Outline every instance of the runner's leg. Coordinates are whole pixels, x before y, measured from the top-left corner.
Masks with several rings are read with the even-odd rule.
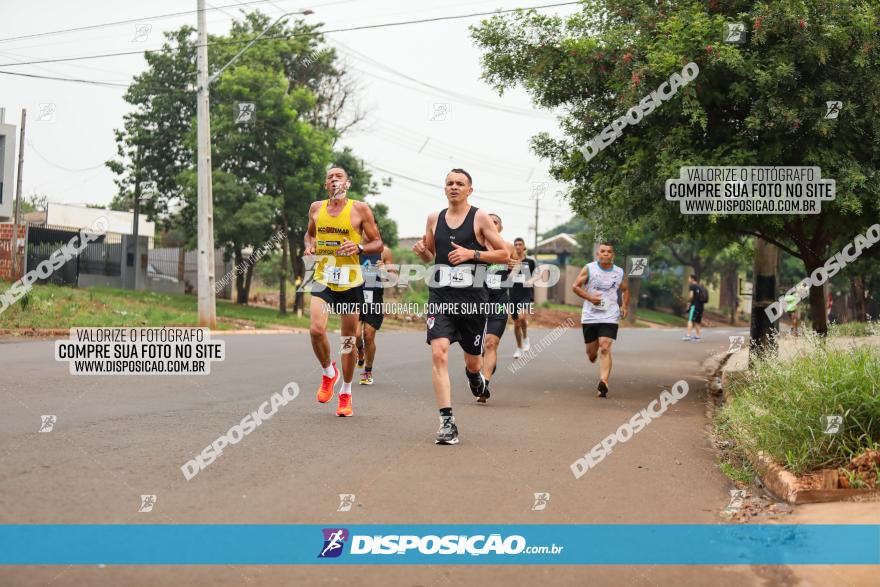
[[[495,369],[497,361],[497,351],[500,340],[500,338],[493,334],[487,334],[485,339],[483,361],[483,373],[486,380],[490,380]]]
[[[365,367],[367,370],[371,370],[373,366],[376,352],[376,347],[375,340],[377,331],[373,326],[365,322],[362,325],[362,329],[364,342],[365,358]]]
[[[612,366],[611,347],[614,339],[607,337],[599,337],[597,341],[599,350],[598,352],[600,364],[600,380],[605,382],[607,385]]]
[[[322,368],[329,368],[331,363],[329,342],[326,334],[329,315],[328,309],[325,301],[312,294],[310,304],[310,337],[314,353]]]
[[[450,382],[448,370],[448,356],[450,345],[450,340],[446,338],[437,338],[430,341],[432,353],[432,380],[438,409],[451,408],[451,397]]]

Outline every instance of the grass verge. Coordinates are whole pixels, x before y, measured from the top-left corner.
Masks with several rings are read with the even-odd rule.
[[[812,335],[803,351],[786,361],[771,357],[758,359],[744,377],[733,382],[730,387],[732,401],[716,413],[716,421],[721,435],[733,441],[735,451],[752,455],[762,450],[795,474],[802,474],[816,469],[845,466],[852,457],[872,449],[880,439],[880,349],[867,345],[833,348]],[[838,431],[827,434],[828,416],[842,416],[842,422]]]
[[[27,296],[0,314],[0,329],[65,329],[73,327],[172,326],[198,326],[198,302],[196,296],[137,291],[105,287],[81,289],[51,285],[35,285]],[[225,330],[251,327],[258,329],[277,327],[309,328],[309,317],[298,317],[294,314],[280,315],[277,310],[239,305],[223,300],[216,300],[218,329]],[[338,319],[331,316],[329,328],[338,328]],[[0,290],[5,290],[5,283],[0,283]]]

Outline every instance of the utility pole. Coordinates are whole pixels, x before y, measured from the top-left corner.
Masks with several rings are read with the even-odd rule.
[[[776,301],[778,258],[778,250],[776,246],[761,238],[756,238],[755,260],[753,274],[751,321],[750,334],[751,338],[750,351],[750,359],[760,353],[775,350],[778,327],[777,322],[772,322],[765,312],[766,308]]]
[[[197,108],[197,130],[198,220],[198,299],[199,325],[203,327],[216,328],[216,304],[215,295],[213,219],[212,178],[210,130],[210,118],[207,35],[205,13],[205,0],[197,0],[198,15],[197,82],[198,89]]]
[[[538,242],[538,225],[539,207],[539,203],[540,197],[536,196],[535,199],[535,221],[534,225],[535,231],[535,248],[537,248]]]
[[[14,220],[12,258],[12,279],[15,280],[18,274],[16,272],[18,253],[19,229],[21,222],[22,192],[22,184],[25,137],[26,115],[26,109],[22,109],[21,120],[18,167],[17,174],[16,197]],[[22,257],[22,275],[24,272],[24,265],[27,252],[25,248]]]

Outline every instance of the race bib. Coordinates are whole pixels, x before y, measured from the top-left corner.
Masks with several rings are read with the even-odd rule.
[[[349,272],[347,267],[339,267],[333,266],[331,267],[325,267],[323,271],[324,280],[326,284],[329,284],[343,286],[349,284]]]
[[[514,276],[514,278],[513,282],[516,283],[524,284],[526,280],[526,276],[523,274],[518,274]]]
[[[603,297],[599,303],[597,304],[593,304],[594,309],[597,310],[604,311],[608,309],[610,304],[610,303],[608,299]]]
[[[438,271],[437,282],[439,286],[460,287],[471,287],[473,284],[473,273],[461,267],[439,266]]]
[[[486,277],[486,286],[491,289],[501,289],[502,276],[498,274],[488,274]]]
[[[363,292],[364,298],[364,302],[367,304],[372,304],[373,302],[373,293],[375,293],[371,290],[364,290]]]

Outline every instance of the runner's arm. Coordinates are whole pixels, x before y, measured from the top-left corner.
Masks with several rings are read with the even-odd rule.
[[[489,250],[480,252],[480,261],[488,264],[497,263],[507,263],[510,257],[510,254],[506,243],[498,232],[490,216],[483,210],[478,210],[475,218],[479,237],[480,232],[483,237],[484,245]],[[471,254],[471,259],[474,259],[477,251],[473,250]]]
[[[620,290],[622,293],[622,306],[621,310],[623,318],[626,319],[627,318],[630,299],[630,291],[628,285],[628,279],[625,275],[620,286]]]
[[[371,209],[367,204],[359,201],[359,211],[361,215],[361,228],[364,240],[361,244],[362,252],[370,254],[377,253],[381,253],[384,247],[378,227]]]
[[[584,266],[580,272],[572,287],[572,291],[578,296],[592,303],[597,304],[601,302],[601,297],[597,294],[590,294],[583,288],[589,278],[589,271],[587,266]]]
[[[419,257],[424,262],[432,262],[435,257],[435,243],[433,230],[436,224],[439,213],[430,213],[427,219],[425,233],[422,239],[414,244],[412,249]]]
[[[389,274],[399,274],[399,268],[393,264],[393,258],[389,247],[385,246],[381,255],[380,261],[381,265],[380,268],[383,274],[383,277]]]
[[[313,255],[315,252],[316,230],[315,215],[315,211],[318,206],[320,206],[320,202],[314,202],[310,205],[308,227],[304,237],[304,255]]]

